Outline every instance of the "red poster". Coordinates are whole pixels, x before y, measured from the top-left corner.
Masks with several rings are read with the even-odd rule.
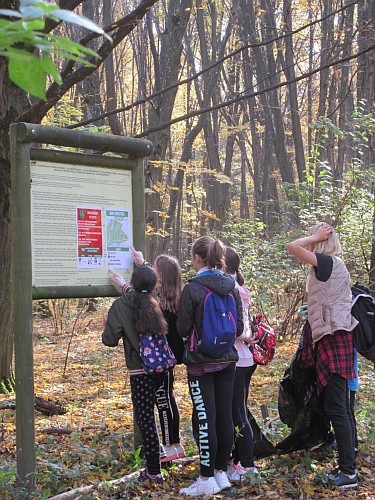
[[[102,213],[101,208],[89,208],[77,207],[76,211],[77,223],[78,262],[78,267],[95,268],[102,267],[103,249]]]

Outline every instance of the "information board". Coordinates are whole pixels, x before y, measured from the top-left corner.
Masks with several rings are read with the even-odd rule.
[[[111,285],[108,268],[115,269],[123,275],[126,279],[130,278],[132,263],[131,257],[132,233],[132,174],[130,170],[49,162],[51,161],[32,160],[30,165],[31,181],[32,269],[32,282],[34,287],[57,286],[74,286]]]

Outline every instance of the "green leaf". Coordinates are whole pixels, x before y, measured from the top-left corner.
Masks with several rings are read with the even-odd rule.
[[[16,60],[12,58],[9,61],[8,70],[10,79],[23,90],[41,99],[46,100],[45,90],[46,80],[46,74],[41,60],[34,56],[30,60],[26,60],[21,64]]]
[[[97,25],[92,21],[84,16],[80,16],[68,10],[62,9],[57,9],[52,12],[53,16],[61,20],[81,26],[87,29],[103,35],[110,40],[112,40],[110,36],[105,33],[104,30]]]
[[[45,21],[42,19],[33,19],[33,20],[23,24],[25,25],[28,31],[40,31],[44,29],[45,25]]]
[[[55,65],[52,60],[48,55],[44,54],[41,58],[40,60],[41,62],[41,66],[47,74],[51,75],[56,83],[61,86],[62,80],[61,76],[59,73]]]

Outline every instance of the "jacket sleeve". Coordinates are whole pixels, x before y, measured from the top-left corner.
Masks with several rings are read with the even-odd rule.
[[[112,305],[108,312],[108,316],[104,331],[102,334],[102,341],[104,345],[111,347],[117,346],[124,333],[123,324],[121,320],[121,316],[119,313],[119,309],[117,305],[117,300]]]
[[[181,295],[179,304],[179,308],[177,316],[177,334],[181,337],[188,338],[193,330],[194,322],[193,299],[191,295],[191,285],[187,284],[184,288]]]
[[[241,336],[244,330],[243,313],[242,302],[239,293],[237,289],[233,289],[233,294],[236,302],[237,312],[237,331],[236,335],[237,337]]]

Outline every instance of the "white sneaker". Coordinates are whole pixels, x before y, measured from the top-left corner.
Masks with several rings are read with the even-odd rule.
[[[215,469],[214,473],[214,477],[220,489],[221,490],[225,490],[231,488],[231,484],[225,471],[216,471]]]
[[[219,493],[221,490],[214,477],[211,477],[206,480],[202,479],[200,475],[197,480],[193,484],[188,487],[180,489],[179,494],[189,496],[212,495]]]

